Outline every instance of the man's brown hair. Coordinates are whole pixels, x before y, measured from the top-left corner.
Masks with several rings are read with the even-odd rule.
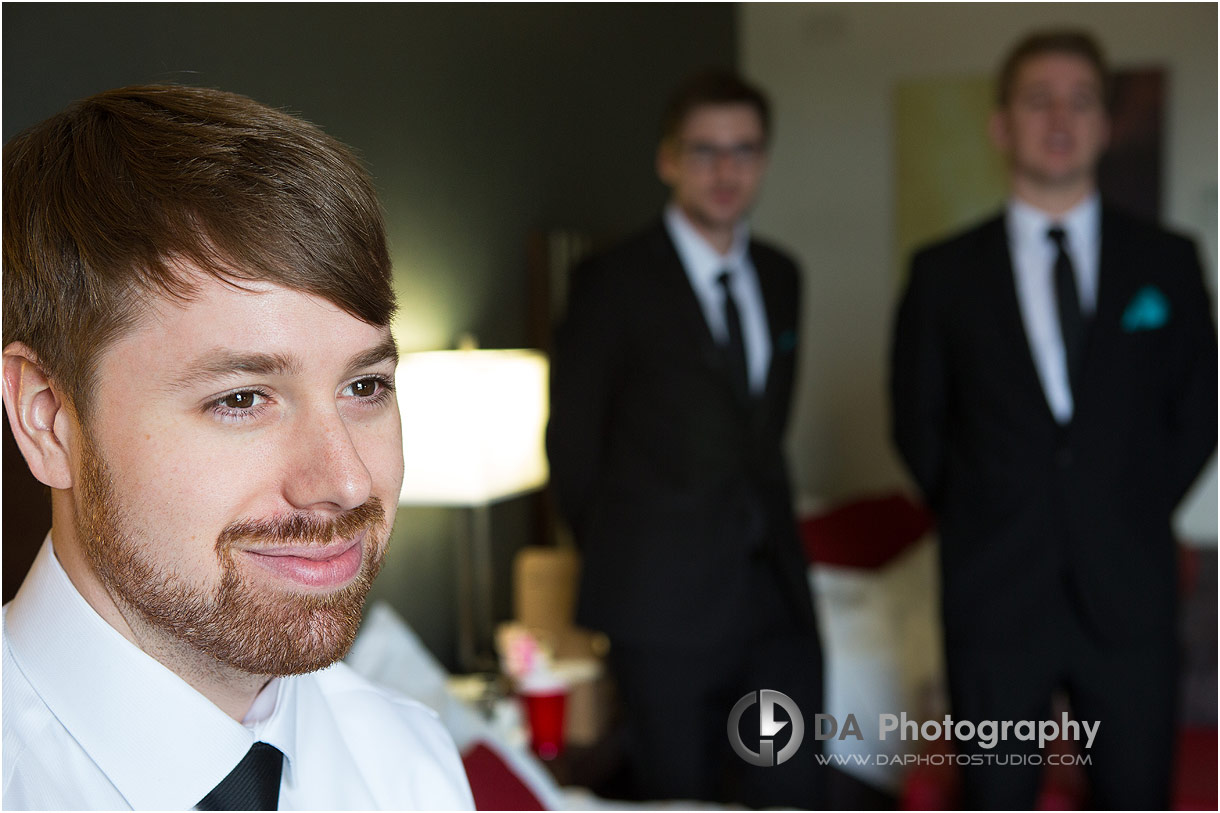
[[[324,298],[351,315],[373,325],[388,325],[395,307],[383,219],[371,180],[350,150],[312,124],[239,95],[210,89],[169,84],[114,89],[88,98],[13,138],[3,149],[3,343],[24,342],[83,419],[89,408],[91,383],[100,352],[130,327],[156,297],[188,302],[194,291],[183,264],[239,287],[243,281],[264,280]]]
[[[1101,86],[1103,104],[1108,110],[1111,100],[1111,80],[1109,70],[1101,47],[1089,33],[1079,30],[1064,29],[1040,31],[1029,34],[1016,45],[1005,58],[998,77],[996,89],[997,106],[1004,108],[1010,101],[1017,74],[1023,63],[1030,59],[1047,54],[1064,54],[1078,57],[1088,62],[1096,70]]]
[[[704,106],[742,104],[752,107],[756,112],[762,126],[764,140],[770,140],[770,105],[765,95],[758,89],[731,72],[717,69],[704,71],[688,78],[673,92],[662,115],[661,124],[661,140],[666,141],[677,136],[688,116],[696,109]]]

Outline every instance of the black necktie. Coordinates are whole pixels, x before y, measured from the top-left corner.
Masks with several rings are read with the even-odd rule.
[[[740,317],[736,302],[731,289],[732,272],[727,270],[719,274],[718,281],[722,289],[724,300],[724,317],[728,336],[725,350],[729,373],[738,392],[746,396],[749,392],[748,370]]]
[[[1054,275],[1057,307],[1070,387],[1074,398],[1077,394],[1087,328],[1080,306],[1075,275],[1072,262],[1066,250],[1065,241],[1066,235],[1062,227],[1056,226],[1047,230],[1048,237],[1056,244],[1057,252],[1054,267]]]
[[[252,810],[277,810],[282,767],[283,754],[274,746],[261,742],[256,742],[237,766],[210,792],[196,805],[196,809],[207,811]]]

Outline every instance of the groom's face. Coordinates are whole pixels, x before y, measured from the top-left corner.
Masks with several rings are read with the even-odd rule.
[[[242,282],[242,288],[199,274],[197,294],[186,302],[163,301],[101,354],[88,424],[81,428],[73,492],[77,536],[99,587],[132,627],[152,631],[164,645],[191,647],[235,668],[257,674],[283,674],[314,670],[343,656],[354,637],[364,598],[384,554],[403,473],[400,423],[393,387],[396,353],[388,328],[369,325],[321,298],[266,282]]]

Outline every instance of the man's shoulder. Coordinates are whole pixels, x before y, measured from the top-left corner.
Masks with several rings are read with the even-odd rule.
[[[310,675],[328,703],[341,704],[366,711],[376,716],[383,716],[387,724],[416,723],[430,728],[434,725],[444,731],[436,712],[419,702],[389,688],[373,683],[341,661],[331,666]]]
[[[597,250],[578,263],[571,272],[570,285],[573,294],[600,304],[617,303],[623,297],[637,295],[657,280],[657,270],[669,263],[680,268],[680,262],[662,222],[658,219],[653,224],[619,241]]]
[[[14,660],[6,634],[2,643],[2,703],[4,710],[3,719],[4,787],[7,788],[31,745],[48,741],[47,730],[57,722]]]
[[[1104,203],[1102,211],[1102,241],[1118,239],[1131,245],[1153,246],[1158,249],[1195,250],[1195,242],[1190,236],[1167,227],[1157,222],[1120,207]]]
[[[994,241],[1004,235],[1003,212],[997,212],[940,237],[936,238],[917,247],[912,254],[912,266],[950,267],[977,256],[994,245]]]
[[[634,269],[641,269],[645,271],[659,263],[667,262],[681,263],[663,220],[657,219],[645,227],[591,255],[579,265],[578,271],[588,274],[609,273],[629,273]],[[749,244],[751,259],[757,264],[796,272],[797,265],[793,257],[786,251],[768,240],[751,237]]]
[[[370,682],[340,661],[324,670],[296,678],[312,683],[321,694],[342,739],[370,779],[370,786],[387,801],[394,800],[395,806],[449,808],[470,806],[469,788],[459,754],[452,738],[432,709],[391,689]]]
[[[594,252],[580,264],[580,270],[589,269],[613,269],[627,271],[645,264],[653,264],[664,258],[674,251],[669,237],[662,220],[657,219],[645,227]]]
[[[798,265],[794,258],[785,250],[767,240],[751,237],[749,248],[752,261],[759,270],[767,270],[773,272],[795,275],[798,273]]]
[[[3,718],[4,781],[7,786],[12,770],[29,746],[47,742],[49,729],[62,729],[62,726],[41,697],[14,657],[6,627],[2,642],[2,686],[0,694],[4,711]],[[9,605],[5,605],[0,618],[6,621]]]
[[[340,662],[306,677],[313,680],[340,725],[359,739],[376,731],[385,736],[385,742],[400,742],[406,747],[421,748],[425,753],[450,755],[457,753],[452,740],[435,710],[392,689],[375,684],[357,673],[346,664]]]
[[[3,808],[8,809],[94,809],[117,808],[123,804],[123,798],[46,704],[13,657],[7,637],[3,640],[3,681],[2,698],[3,716]],[[68,777],[88,779],[84,782],[68,781]]]

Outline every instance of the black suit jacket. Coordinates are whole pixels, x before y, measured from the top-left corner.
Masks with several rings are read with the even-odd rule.
[[[1022,323],[1002,216],[916,254],[897,319],[892,356],[893,427],[896,444],[939,519],[943,573],[943,610],[949,643],[1036,635],[1053,621],[1046,609],[1065,590],[1087,622],[1104,638],[1172,634],[1176,571],[1170,516],[1216,445],[1216,335],[1198,256],[1191,241],[1103,208],[1098,300],[1070,425],[1059,427],[1046,402]],[[1162,306],[1136,313],[1149,298]]]
[[[740,629],[752,601],[747,575],[752,561],[764,560],[774,569],[777,587],[803,623],[813,624],[811,601],[793,518],[789,484],[781,448],[792,394],[800,292],[797,266],[782,253],[753,241],[749,251],[761,285],[772,340],[772,359],[764,396],[750,400],[735,389],[665,226],[660,221],[640,235],[584,264],[574,272],[567,316],[556,337],[547,441],[552,486],[584,556],[577,615],[580,623],[631,644],[711,643]]]

